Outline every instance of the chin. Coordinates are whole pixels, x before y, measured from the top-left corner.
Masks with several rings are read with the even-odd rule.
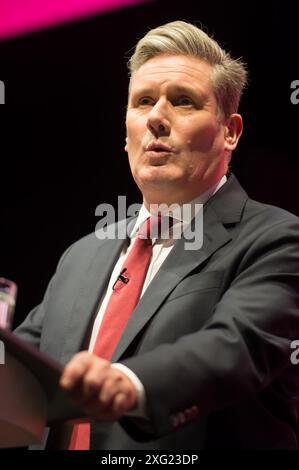
[[[136,176],[136,180],[144,187],[148,185],[165,185],[174,184],[182,179],[183,176],[180,171],[172,171],[164,165],[159,166],[152,166],[148,168],[140,170]]]

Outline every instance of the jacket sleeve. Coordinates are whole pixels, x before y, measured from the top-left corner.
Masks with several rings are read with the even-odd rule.
[[[42,331],[44,318],[47,310],[47,306],[49,297],[50,297],[55,277],[55,273],[51,279],[48,285],[42,301],[39,305],[32,309],[25,319],[14,331],[16,335],[29,342],[38,349],[40,346],[40,342]],[[69,247],[63,254],[60,259],[57,266],[56,272],[58,271],[63,263],[63,262],[71,247]]]

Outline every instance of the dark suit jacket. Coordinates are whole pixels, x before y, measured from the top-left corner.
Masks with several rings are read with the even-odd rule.
[[[299,367],[291,364],[291,341],[299,338],[299,219],[286,211],[250,200],[233,175],[229,175],[228,181],[204,206],[204,239],[202,249],[190,251],[184,249],[185,238],[178,240],[137,306],[112,357],[113,362],[121,362],[131,368],[145,385],[149,421],[125,417],[118,422],[97,424],[92,427],[91,447],[99,449],[186,449],[233,448],[297,449],[296,431],[299,390]],[[62,257],[41,304],[31,312],[23,324],[17,329],[17,333],[62,363],[68,362],[75,352],[83,348],[98,307],[98,302],[105,290],[114,265],[123,247],[124,240],[99,240],[92,234],[71,246]]]

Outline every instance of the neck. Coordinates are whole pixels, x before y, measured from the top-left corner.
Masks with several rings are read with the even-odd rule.
[[[150,207],[156,207],[161,205],[166,206],[170,206],[174,204],[181,206],[184,204],[187,204],[197,198],[203,198],[203,202],[212,195],[215,191],[222,178],[220,178],[212,184],[206,185],[204,188],[203,186],[199,192],[198,187],[196,191],[187,193],[184,190],[180,193],[161,193],[156,191],[143,193],[143,201],[144,205],[149,212],[151,212]]]

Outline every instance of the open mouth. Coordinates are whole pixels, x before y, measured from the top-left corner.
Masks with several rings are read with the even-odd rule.
[[[161,148],[156,148],[151,151],[158,152],[166,152],[165,148],[159,147]]]
[[[160,154],[163,153],[168,153],[168,154],[173,152],[173,149],[169,146],[165,144],[158,142],[152,142],[146,147],[146,151],[148,152],[152,152]]]

